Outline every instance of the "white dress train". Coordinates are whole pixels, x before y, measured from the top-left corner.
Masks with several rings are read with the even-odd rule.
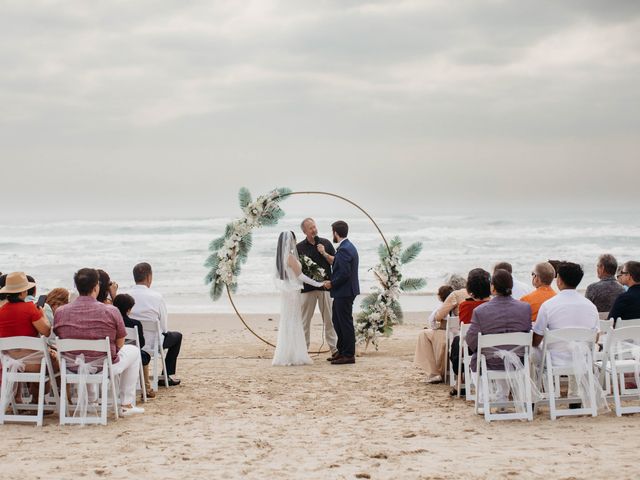
[[[312,360],[308,354],[305,336],[302,321],[302,295],[299,289],[298,291],[283,291],[281,294],[281,314],[278,332],[276,348],[273,358],[272,365],[277,366],[287,366],[313,364]]]

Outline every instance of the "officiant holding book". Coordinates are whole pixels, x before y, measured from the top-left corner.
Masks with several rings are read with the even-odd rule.
[[[297,250],[300,257],[304,273],[315,280],[321,281],[330,279],[331,271],[331,265],[325,256],[320,253],[318,247],[332,257],[335,255],[335,250],[330,240],[318,237],[318,231],[315,221],[311,218],[305,218],[300,225],[305,238],[297,244]],[[307,347],[309,349],[311,322],[317,304],[323,320],[325,341],[331,351],[332,356],[337,353],[337,337],[332,320],[332,301],[329,291],[321,287],[314,287],[305,283],[302,292],[302,319]],[[324,278],[313,278],[320,275]]]

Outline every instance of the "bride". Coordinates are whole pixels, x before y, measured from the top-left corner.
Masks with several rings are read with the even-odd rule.
[[[302,273],[302,269],[296,246],[296,239],[294,233],[287,231],[280,234],[278,241],[276,258],[275,283],[277,288],[281,293],[281,311],[277,342],[272,364],[279,366],[301,365],[313,363],[307,352],[307,347],[302,322],[302,290],[303,282],[316,287],[322,287],[324,283],[314,281]]]

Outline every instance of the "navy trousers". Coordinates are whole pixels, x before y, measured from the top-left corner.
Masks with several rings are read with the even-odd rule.
[[[338,354],[345,356],[355,356],[355,332],[353,320],[353,304],[356,297],[346,297],[342,298],[333,298],[332,321],[338,338],[337,345]]]

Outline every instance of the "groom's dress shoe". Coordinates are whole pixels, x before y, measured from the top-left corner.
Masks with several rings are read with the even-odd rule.
[[[355,356],[339,356],[339,357],[331,361],[331,364],[334,365],[355,364]]]
[[[340,355],[337,351],[336,353],[332,354],[333,355],[325,360],[329,361],[332,361],[340,357]]]

